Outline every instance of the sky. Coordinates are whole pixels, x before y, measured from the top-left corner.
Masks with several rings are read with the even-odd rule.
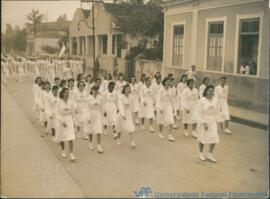
[[[3,31],[4,33],[6,24],[9,23],[14,27],[16,25],[20,26],[22,28],[27,21],[26,18],[27,14],[31,12],[32,9],[36,9],[40,10],[43,14],[48,14],[47,21],[55,21],[59,16],[64,14],[64,12],[67,16],[68,20],[72,20],[73,19],[73,15],[75,11],[79,6],[80,8],[80,1],[78,0],[74,0],[44,1],[43,0],[37,1],[29,1],[31,0],[25,1],[21,0],[21,1],[2,0],[2,10],[1,23],[2,33]],[[90,8],[88,4],[83,4],[83,8],[88,9]]]

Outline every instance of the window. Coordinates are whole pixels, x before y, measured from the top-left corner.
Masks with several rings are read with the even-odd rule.
[[[184,25],[175,25],[173,28],[173,44],[172,49],[173,47],[172,60],[172,65],[175,66],[181,66],[182,68],[183,64],[184,46]]]
[[[115,47],[116,35],[113,35],[112,38],[112,53],[114,56],[115,52]]]
[[[109,36],[106,35],[102,36],[102,52],[103,54],[107,54],[107,45],[108,37]]]
[[[85,44],[85,37],[80,37],[80,48],[79,55],[80,55],[84,56],[85,54],[86,47]]]
[[[216,71],[222,71],[223,53],[223,49],[224,29],[224,22],[220,22],[222,21],[218,22],[212,22],[208,23],[208,37],[207,56],[207,70]]]
[[[116,49],[116,54],[118,58],[121,58],[121,46],[122,36],[121,35],[117,35],[116,40],[117,40]]]
[[[75,37],[73,38],[72,39],[72,55],[77,55],[77,38]]]
[[[244,19],[240,20],[239,35],[238,59],[238,61],[237,73],[240,73],[253,75],[257,75],[257,65],[258,53],[259,33],[260,19],[258,18],[253,18],[251,19]]]

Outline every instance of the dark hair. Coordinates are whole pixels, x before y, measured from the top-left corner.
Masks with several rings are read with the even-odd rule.
[[[157,71],[154,76],[157,80],[158,77],[161,77],[161,75],[159,71]]]
[[[227,80],[227,77],[223,76],[219,78],[222,79]]]
[[[189,86],[192,81],[194,84],[194,79],[188,79],[187,82],[187,86]]]
[[[101,82],[101,78],[97,77],[98,78],[95,78],[94,82],[97,82],[99,79]]]
[[[151,80],[151,78],[150,77],[146,77],[145,80],[145,82],[149,80]]]
[[[122,94],[125,94],[126,88],[130,87],[130,85],[128,83],[124,85],[122,90]]]
[[[208,77],[204,77],[202,81],[203,84],[205,84],[207,80],[210,81],[210,78]]]
[[[122,76],[124,79],[124,74],[123,73],[119,73],[117,78],[119,81],[119,77]]]
[[[137,77],[133,76],[131,77],[129,82],[131,83],[131,82],[134,77],[136,83],[136,78]]]
[[[52,87],[52,91],[53,90],[59,89],[59,87],[55,85]]]
[[[205,89],[203,93],[203,97],[206,97],[208,90],[212,88],[213,90],[214,88],[214,86],[212,85],[208,85]]]
[[[169,79],[170,78],[166,77],[162,80],[162,85],[165,86],[165,84]]]
[[[141,82],[143,77],[146,78],[146,74],[144,73],[140,75],[142,76],[140,78]]]
[[[79,86],[82,82],[84,85],[85,88],[85,82],[83,81],[78,81],[77,86],[78,89],[79,87]]]
[[[41,77],[40,76],[36,77],[35,82],[36,84],[37,82],[37,80],[40,79],[41,81]]]
[[[95,86],[92,86],[90,93],[92,95],[94,90],[97,91],[99,90],[99,87],[94,85]]]
[[[64,88],[60,91],[59,95],[60,99],[63,99],[64,92],[67,90],[70,90],[68,88]]]
[[[108,72],[105,76],[105,80],[107,75],[108,77],[109,75],[109,80],[112,80],[112,75],[109,73]]]
[[[74,79],[73,78],[69,78],[71,79],[68,79],[68,83],[73,81],[74,83]]]
[[[161,75],[157,76],[155,76],[155,78],[156,80],[161,79]]]
[[[91,77],[91,82],[90,82],[91,84],[93,80],[92,79],[92,75],[88,74],[86,77],[86,82],[88,78]]]
[[[55,77],[54,80],[55,81],[60,80],[60,78],[59,77]]]
[[[172,78],[174,76],[172,75],[174,74],[170,73],[166,76]]]
[[[111,86],[115,86],[115,82],[114,81],[110,81],[108,84],[108,88]]]
[[[59,86],[62,88],[64,85],[65,83],[66,85],[66,80],[64,79],[63,78],[60,82]]]
[[[183,80],[186,76],[187,79],[187,75],[186,74],[182,74],[184,75],[181,75],[180,80],[180,82],[183,82]]]
[[[77,82],[81,81],[81,80],[83,73],[81,73],[77,75],[76,81],[79,81]]]

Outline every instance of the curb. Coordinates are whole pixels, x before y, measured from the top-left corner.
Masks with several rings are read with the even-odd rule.
[[[266,124],[264,124],[257,122],[242,118],[236,116],[232,116],[231,114],[231,121],[245,125],[256,128],[264,130],[268,130],[269,128],[270,127]]]

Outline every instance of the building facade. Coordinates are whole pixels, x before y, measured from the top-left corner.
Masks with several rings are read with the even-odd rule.
[[[122,72],[128,74],[134,74],[135,70],[135,64],[130,69],[125,59],[126,55],[131,47],[137,44],[136,38],[131,38],[128,34],[124,34],[121,30],[121,27],[129,25],[136,24],[136,17],[154,17],[155,13],[152,9],[144,5],[136,5],[116,3],[108,3],[100,2],[94,4],[94,10],[87,10],[80,8],[77,9],[74,14],[73,20],[69,28],[70,38],[70,55],[76,57],[85,58],[87,65],[87,71],[90,71],[93,66],[93,57],[95,51],[95,57],[99,57],[100,66],[102,70],[112,73],[116,64],[118,68],[118,72]],[[95,31],[94,35],[92,30],[93,24],[93,12],[94,14],[94,23]]]
[[[207,76],[211,78],[213,84],[217,84],[218,80],[220,76],[227,76],[230,89],[229,100],[229,104],[263,112],[268,111],[269,59],[269,1],[265,0],[172,0],[168,0],[163,4],[164,8],[164,34],[163,73],[172,72],[179,75],[189,69],[191,65],[196,64],[200,79]],[[250,70],[248,74],[242,74],[239,68],[243,65],[248,65]]]

